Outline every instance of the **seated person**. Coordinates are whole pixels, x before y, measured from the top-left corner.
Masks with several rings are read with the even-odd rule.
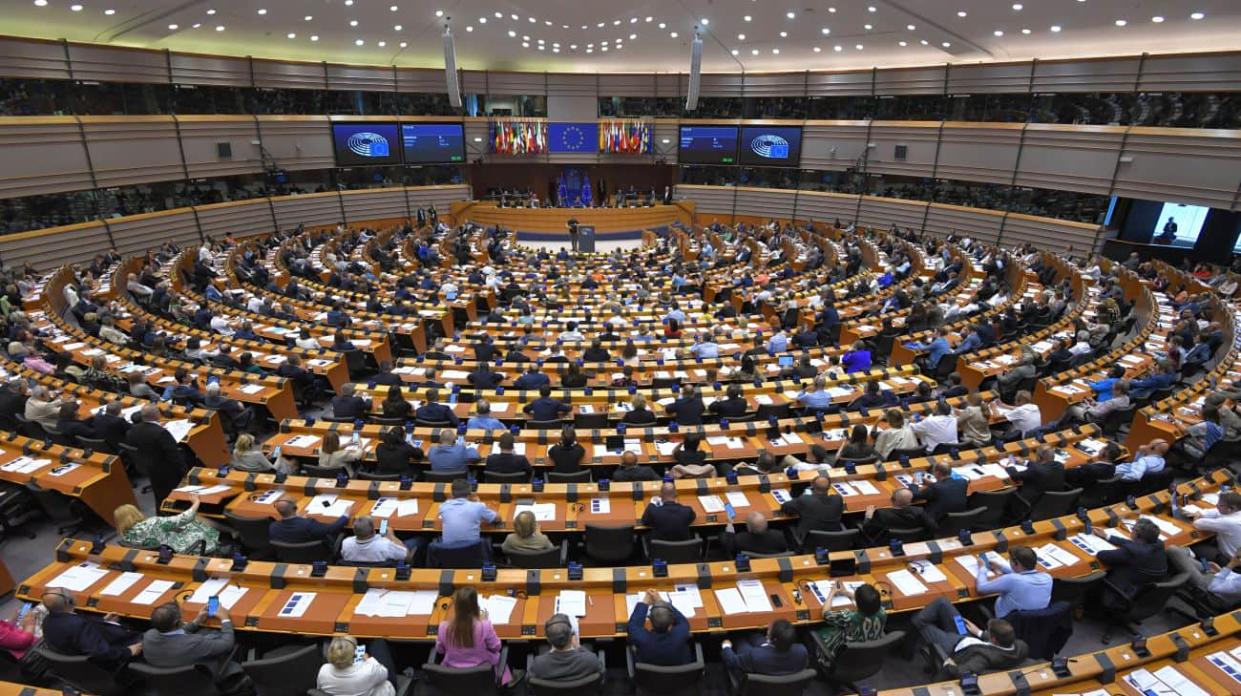
[[[326,544],[340,532],[348,522],[348,516],[342,515],[331,524],[326,524],[298,515],[297,501],[287,498],[281,498],[274,505],[280,519],[269,524],[269,540],[294,544],[318,540]]]
[[[137,507],[128,504],[120,506],[114,511],[114,518],[121,543],[134,548],[156,549],[164,545],[171,547],[175,553],[190,553],[202,555],[214,555],[220,548],[220,532],[211,523],[196,517],[201,502],[197,494],[191,494],[192,505],[186,510],[176,515],[146,517]]]
[[[950,463],[941,460],[935,462],[931,470],[934,480],[928,485],[915,485],[911,487],[915,501],[926,501],[926,512],[929,517],[937,522],[941,522],[948,513],[964,512],[967,508],[968,482],[965,478],[954,477]]]
[[[866,426],[862,424],[855,424],[851,430],[848,442],[838,451],[834,460],[838,464],[844,461],[862,461],[874,459],[878,460],[878,453],[869,441],[869,433]]]
[[[331,399],[332,413],[334,418],[365,419],[369,413],[370,405],[367,400],[355,395],[355,384],[347,383],[342,386],[339,394]]]
[[[686,434],[684,439],[674,447],[673,456],[675,463],[670,472],[674,478],[710,478],[716,475],[716,469],[707,460],[707,453],[700,449],[701,443],[701,435],[695,431]]]
[[[768,526],[768,520],[761,512],[751,511],[746,517],[746,531],[736,533],[733,522],[733,516],[729,516],[721,541],[730,557],[739,553],[768,555],[788,552],[788,543],[784,535],[780,530],[772,529]]]
[[[951,407],[946,400],[941,400],[936,403],[933,414],[915,421],[911,426],[915,434],[919,435],[923,445],[928,453],[932,453],[940,445],[959,445],[958,420]]]
[[[455,428],[459,422],[458,416],[449,406],[438,403],[439,395],[439,389],[433,388],[427,392],[427,400],[414,412],[414,416],[417,420],[435,423],[447,423]]]
[[[142,650],[141,634],[120,624],[116,614],[107,614],[101,617],[78,614],[68,594],[59,589],[48,589],[42,597],[42,603],[47,612],[42,624],[42,635],[44,643],[59,653],[71,656],[84,656],[90,658],[92,663],[109,670],[116,669],[140,655]],[[27,616],[33,620],[37,615],[30,611]]]
[[[383,639],[370,639],[365,642],[365,654],[361,660],[357,659],[358,640],[352,636],[338,635],[333,637],[326,651],[327,662],[321,666],[316,681],[316,689],[332,696],[351,696],[360,694],[364,696],[395,696],[395,687],[390,679],[395,679],[396,673],[389,648]]]
[[[994,615],[999,618],[1004,618],[1014,611],[1028,611],[1044,609],[1049,606],[1052,589],[1052,576],[1039,569],[1035,550],[1026,546],[1014,546],[1009,549],[1010,567],[994,563],[990,554],[977,568],[976,582],[980,594],[997,593]],[[989,576],[993,573],[997,573],[993,579]]]
[[[830,673],[836,658],[848,642],[866,642],[881,639],[885,634],[886,615],[879,592],[871,584],[863,584],[851,592],[844,588],[840,580],[834,582],[823,604],[822,615],[824,626],[816,630],[826,650],[816,656],[818,664],[824,673]],[[854,609],[832,609],[833,599],[838,596],[847,597],[853,601]]]
[[[1013,406],[1002,405],[999,400],[992,401],[989,406],[990,416],[1001,416],[1010,423],[1010,432],[1015,431],[1025,437],[1042,427],[1042,417],[1040,408],[1033,403],[1031,393],[1025,390],[1021,390],[1016,393]]]
[[[847,406],[848,410],[866,410],[882,407],[891,402],[881,391],[880,381],[872,380],[865,383],[864,392],[860,395],[852,400]]]
[[[1209,562],[1205,573],[1202,565],[1189,549],[1182,547],[1168,547],[1167,552],[1168,560],[1177,570],[1177,574],[1184,573],[1189,575],[1188,584],[1203,594],[1208,605],[1213,609],[1221,613],[1229,611],[1241,604],[1241,549],[1227,560],[1226,565],[1222,567],[1217,563]],[[47,632],[45,620],[44,636],[46,641]]]
[[[764,636],[751,635],[739,640],[735,650],[731,640],[725,639],[721,644],[721,656],[727,670],[749,674],[778,675],[792,674],[808,668],[809,656],[805,646],[797,641],[796,632],[792,624],[784,619],[777,619],[772,623]]]
[[[612,473],[612,480],[618,482],[649,481],[659,480],[660,476],[650,467],[645,465],[639,465],[637,455],[631,451],[625,451],[621,458],[621,465]]]
[[[207,618],[205,603],[195,619],[188,623],[182,621],[182,608],[174,601],[155,607],[151,617],[151,628],[146,631],[143,637],[143,660],[155,667],[171,668],[201,665],[218,681],[243,673],[241,665],[232,659],[235,645],[233,624],[228,610],[222,603],[216,612],[222,626],[218,631],[201,629]]]
[[[955,607],[945,598],[939,596],[913,617],[912,623],[927,643],[936,646],[948,655],[942,666],[944,672],[954,677],[965,673],[980,674],[991,671],[1016,667],[1027,657],[1028,649],[1025,643],[1017,639],[1012,625],[1004,619],[993,619],[988,622],[986,631],[980,630],[977,626],[960,616]],[[966,628],[966,635],[959,634],[956,623],[957,618],[961,618]]]
[[[571,682],[603,673],[604,666],[594,653],[581,647],[578,635],[569,616],[558,613],[551,616],[545,624],[545,635],[550,646],[550,651],[536,656],[531,663],[529,674],[531,678],[553,682]]]
[[[884,417],[888,428],[879,430],[875,438],[875,450],[886,460],[894,450],[908,450],[920,447],[916,434],[911,427],[905,420],[903,413],[899,409],[891,408],[884,412]]]
[[[656,424],[656,416],[653,412],[646,408],[646,400],[644,396],[640,394],[635,394],[630,401],[631,409],[622,417],[622,422],[628,425],[649,426]]]
[[[403,391],[399,384],[388,387],[386,396],[381,405],[381,415],[385,418],[390,418],[409,419],[413,408],[412,404],[404,398]]]
[[[1106,579],[1108,588],[1099,590],[1103,600],[1088,603],[1100,611],[1126,610],[1130,601],[1144,588],[1167,577],[1168,567],[1168,556],[1160,537],[1159,527],[1148,519],[1139,518],[1132,527],[1132,540],[1109,534],[1106,529],[1095,527],[1093,533],[1118,548],[1112,550],[1100,551],[1097,555],[1098,561],[1108,568]]]
[[[690,526],[697,517],[694,508],[678,503],[675,483],[665,481],[661,487],[659,495],[654,497],[644,510],[640,523],[649,529],[649,538],[653,540],[684,541],[691,539]]]
[[[532,473],[532,467],[527,457],[523,454],[515,454],[515,439],[511,432],[505,432],[499,439],[498,446],[487,458],[485,464],[485,471],[504,474],[517,473],[522,473],[528,476]]]
[[[728,386],[725,398],[713,402],[708,408],[709,412],[721,419],[731,419],[743,416],[747,413],[749,406],[743,395],[743,390],[740,384],[733,383]]]
[[[572,408],[567,404],[551,397],[552,391],[550,385],[544,385],[539,388],[539,398],[523,407],[523,412],[529,415],[532,421],[554,421],[569,413]]]
[[[921,529],[925,532],[934,532],[939,526],[929,515],[923,507],[913,505],[913,492],[906,488],[899,488],[891,494],[892,507],[877,509],[873,504],[866,507],[862,529],[863,534],[877,543],[886,542],[890,529]]]
[[[1155,439],[1143,446],[1139,447],[1132,462],[1121,463],[1116,465],[1114,475],[1126,481],[1141,481],[1146,475],[1162,472],[1166,464],[1165,457],[1169,447],[1167,440]]]
[[[437,444],[429,449],[427,456],[433,471],[441,472],[464,471],[469,464],[478,461],[481,457],[476,448],[468,446],[463,439],[458,437],[455,430],[448,428],[444,428],[439,431]]]
[[[515,683],[514,675],[507,665],[500,662],[502,644],[489,620],[482,616],[479,605],[477,590],[470,586],[462,586],[454,592],[447,618],[439,623],[434,651],[443,656],[441,664],[446,667],[462,669],[487,664],[494,666],[497,684],[509,686]]]
[[[659,595],[654,589],[648,589],[634,608],[628,620],[627,631],[628,641],[634,648],[636,662],[661,666],[675,666],[688,664],[694,660],[694,654],[691,648],[691,637],[689,621],[673,605],[660,599]],[[646,627],[649,614],[650,630]]]
[[[513,523],[514,527],[514,532],[507,535],[501,547],[505,553],[517,552],[534,552],[543,551],[553,548],[553,544],[538,528],[537,521],[533,513],[528,510],[524,510],[516,516]]]
[[[553,471],[560,473],[575,473],[581,470],[581,463],[585,455],[585,449],[576,439],[575,429],[571,425],[567,425],[562,428],[560,440],[549,448],[547,454],[554,466]]]
[[[1105,401],[1101,401],[1089,398],[1070,407],[1060,421],[1062,425],[1081,422],[1103,423],[1110,414],[1127,409],[1132,405],[1129,396],[1129,383],[1125,380],[1117,380],[1111,387],[1111,397]]]
[[[477,429],[486,430],[507,430],[507,427],[498,419],[491,415],[491,405],[486,399],[479,399],[475,405],[475,415],[470,418],[467,423],[467,429],[473,430]]]
[[[375,451],[376,461],[374,473],[384,475],[413,475],[413,463],[421,461],[424,457],[423,451],[406,440],[404,428],[398,427],[390,427],[383,432]]]
[[[390,528],[386,536],[377,535],[374,519],[369,516],[359,516],[353,523],[354,536],[344,539],[341,546],[340,559],[346,563],[382,564],[401,562],[409,563],[418,549],[418,541],[416,537],[403,542],[396,536],[394,531]]]

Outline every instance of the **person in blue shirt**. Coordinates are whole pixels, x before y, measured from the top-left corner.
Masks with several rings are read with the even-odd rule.
[[[913,342],[905,343],[905,347],[917,353],[926,352],[925,359],[925,365],[932,368],[938,365],[941,358],[952,352],[952,348],[948,341],[949,330],[946,326],[942,326],[937,329],[937,336],[929,343]]]
[[[438,438],[439,443],[430,449],[427,456],[433,472],[462,471],[466,469],[468,464],[479,461],[481,457],[477,450],[462,443],[457,442],[455,430],[445,428],[440,431]]]
[[[871,367],[872,361],[870,352],[862,342],[859,341],[853,344],[852,349],[841,356],[841,363],[845,368],[848,373],[868,371]]]
[[[1163,471],[1165,464],[1165,456],[1169,448],[1168,442],[1163,439],[1156,439],[1145,445],[1139,447],[1133,461],[1117,464],[1114,471],[1114,475],[1126,481],[1134,482],[1139,481],[1146,475]]]
[[[793,674],[807,668],[809,656],[806,646],[798,642],[795,629],[787,619],[777,619],[770,626],[765,636],[752,635],[745,640],[739,640],[735,650],[731,640],[726,639],[721,644],[721,656],[725,665],[730,671],[752,674],[777,675]]]
[[[427,393],[427,401],[414,412],[415,419],[440,423],[447,422],[455,427],[459,424],[459,418],[449,406],[438,403],[439,395],[438,389],[430,389]]]
[[[477,429],[488,430],[507,430],[506,426],[498,419],[490,415],[490,405],[488,401],[481,399],[475,405],[475,415],[470,418],[467,423],[467,428],[471,430]]]
[[[500,521],[499,514],[477,500],[477,496],[472,494],[470,483],[466,478],[452,480],[451,487],[452,498],[440,504],[439,515],[443,529],[439,543],[444,547],[456,548],[478,543],[481,537],[481,524],[485,522],[494,524]]]
[[[955,350],[955,354],[959,355],[967,353],[979,347],[983,344],[983,340],[977,326],[972,326],[969,335],[965,337]]]
[[[676,320],[680,324],[684,324],[686,317],[685,313],[680,308],[678,303],[672,302],[670,311],[666,313],[662,319],[662,323],[667,323],[671,320]]]
[[[788,337],[782,330],[774,334],[768,342],[767,347],[768,352],[772,354],[785,352],[788,348]]]
[[[572,408],[567,404],[551,397],[551,386],[546,384],[539,388],[540,398],[528,404],[523,408],[523,412],[529,414],[532,420],[541,421],[548,421],[555,420],[569,413]]]
[[[1124,380],[1125,368],[1121,366],[1115,366],[1110,369],[1106,378],[1088,383],[1095,395],[1096,402],[1104,402],[1112,399],[1114,385],[1119,381]]]
[[[689,622],[674,606],[661,600],[657,591],[648,589],[641,600],[635,606],[627,625],[628,640],[635,650],[637,662],[662,666],[677,666],[690,663],[694,659],[690,644],[691,637]],[[646,627],[648,616],[650,620],[650,630]]]
[[[1154,392],[1171,388],[1179,378],[1179,373],[1172,361],[1164,360],[1158,362],[1158,370],[1152,374],[1134,379],[1130,383],[1130,395],[1133,400],[1140,400],[1150,397]]]
[[[713,359],[718,357],[718,346],[706,332],[698,334],[696,343],[690,348],[690,352],[697,358],[702,359]]]
[[[541,372],[541,367],[536,363],[532,363],[527,367],[527,372],[518,377],[514,382],[513,387],[520,390],[528,390],[541,389],[542,387],[551,385],[549,376]]]
[[[1028,611],[1046,609],[1050,602],[1053,580],[1049,574],[1038,569],[1036,552],[1027,546],[1014,546],[1009,549],[1010,568],[994,562],[989,554],[984,562],[977,565],[976,578],[979,594],[997,593],[994,615],[998,618],[1004,618],[1014,611]],[[989,572],[999,573],[993,578],[989,578]]]
[[[339,327],[348,326],[351,322],[350,318],[342,311],[342,307],[339,302],[335,302],[330,309],[326,312],[325,322],[328,326]]]
[[[813,391],[802,390],[794,397],[802,406],[807,413],[825,411],[831,408],[833,404],[832,396],[827,391],[825,378],[821,376],[816,376],[813,382]]]

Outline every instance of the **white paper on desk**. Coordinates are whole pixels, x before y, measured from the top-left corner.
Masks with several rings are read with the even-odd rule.
[[[671,397],[666,397],[660,399],[656,401],[657,404],[663,406],[668,406],[675,403],[675,398]]]
[[[280,499],[285,493],[284,489],[272,489],[262,493],[253,499],[253,503],[263,504],[272,503],[276,500]]]
[[[26,456],[20,456],[0,467],[0,470],[12,473],[26,474],[34,472],[52,463],[50,459],[37,459]]]
[[[325,508],[313,509],[308,509],[306,512],[326,516],[333,517],[348,516],[355,502],[349,499],[340,499],[335,501]]]
[[[737,581],[737,588],[749,612],[772,612],[772,607],[764,586],[760,580],[751,579]]]
[[[402,517],[417,514],[419,509],[418,499],[414,498],[406,498],[408,499],[403,499],[397,504],[396,511],[396,517]]]
[[[262,392],[265,386],[261,384],[248,384],[240,387],[240,391],[246,394],[252,395]]]
[[[850,482],[861,494],[868,495],[878,495],[880,492],[870,481],[860,480]]]
[[[145,576],[141,573],[137,572],[124,572],[100,591],[101,596],[118,596],[122,594]]]
[[[68,351],[72,351],[76,350],[85,346],[85,343],[81,342],[75,342],[71,343],[68,343],[62,346],[64,350]]]
[[[998,464],[989,463],[979,467],[984,473],[986,475],[1001,479],[1008,479],[1008,474],[1004,467]]]
[[[740,491],[727,491],[725,495],[728,503],[732,505],[734,508],[745,507],[749,506],[748,498],[744,492]]]
[[[971,554],[964,554],[955,556],[955,560],[972,576],[976,576],[980,562],[978,558]]]
[[[858,491],[854,489],[850,483],[840,482],[832,484],[834,489],[843,497],[853,496],[858,494]]]
[[[154,580],[141,591],[132,601],[134,604],[143,605],[152,605],[157,601],[169,590],[175,585],[174,581],[168,580]]]
[[[722,446],[727,444],[729,439],[727,436],[710,436],[705,439],[709,445],[716,446]]]
[[[774,402],[770,396],[765,394],[759,394],[754,397],[755,402],[761,405],[772,405]]]
[[[739,591],[734,588],[714,589],[717,601],[724,615],[727,616],[748,612],[747,606]]]
[[[676,449],[679,443],[675,442],[656,442],[656,447],[659,454],[666,457],[671,456]]]
[[[198,496],[206,496],[220,493],[229,492],[233,489],[230,485],[224,484],[219,484],[212,486],[203,488],[197,491]]]
[[[407,615],[430,615],[434,610],[435,604],[438,598],[438,592],[435,590],[418,590],[407,593],[411,595],[407,610]]]
[[[446,370],[441,373],[442,378],[446,380],[466,380],[469,376],[468,372],[456,370]]]
[[[1076,564],[1080,560],[1078,556],[1054,543],[1049,543],[1035,550],[1040,562],[1045,559],[1050,560],[1063,566],[1071,566]]]
[[[709,495],[703,496],[699,495],[698,499],[704,510],[707,514],[722,512],[724,511],[724,502],[716,495]]]
[[[556,520],[556,505],[553,503],[534,503],[536,504],[514,505],[513,518],[515,519],[517,515],[524,511],[530,511],[539,522],[550,522]]]
[[[91,562],[86,562],[74,566],[65,571],[48,583],[47,588],[61,588],[75,592],[83,591],[108,574],[108,571]]]
[[[1078,534],[1070,538],[1070,541],[1087,552],[1092,556],[1097,556],[1099,552],[1104,551],[1116,550],[1115,546],[1105,540],[1089,534]]]
[[[397,507],[399,503],[398,499],[389,497],[381,497],[375,501],[370,512],[371,517],[386,518],[390,517],[397,512]]]
[[[1231,671],[1231,675],[1235,681],[1241,682],[1241,661],[1239,661],[1232,655],[1223,651],[1218,651],[1207,656],[1208,660],[1220,667]]]
[[[77,463],[67,463],[65,464],[59,465],[48,472],[48,475],[54,477],[61,477],[81,467],[81,465]]]
[[[189,433],[195,426],[193,422],[187,419],[179,419],[170,421],[164,424],[165,429],[171,434],[176,442],[184,442]]]
[[[1161,537],[1166,537],[1178,534],[1181,530],[1177,525],[1163,518],[1152,516],[1145,516],[1145,518],[1156,525],[1161,531]],[[1126,526],[1132,530],[1132,524],[1126,520]]]
[[[318,444],[320,437],[316,435],[306,434],[302,434],[289,439],[285,444],[289,447],[300,448],[311,448]]]
[[[606,497],[591,498],[590,510],[592,514],[601,514],[603,515],[610,514],[610,498]]]
[[[928,560],[915,560],[910,562],[911,570],[917,568],[917,576],[929,583],[943,582],[947,580],[947,576],[933,563]]]
[[[587,607],[587,601],[586,592],[581,590],[561,590],[556,600],[556,612],[579,617],[586,615]]]
[[[334,493],[322,493],[314,496],[306,506],[306,511],[317,511],[327,507],[336,502],[339,496]]]
[[[889,581],[904,595],[919,595],[927,592],[926,586],[920,581],[908,570],[901,570],[887,574]]]
[[[311,592],[294,592],[279,611],[278,616],[282,618],[299,618],[304,615],[315,598],[317,593]]]
[[[778,503],[782,505],[787,502],[791,501],[791,495],[788,490],[778,489],[772,489],[770,492],[772,496],[776,501]]]
[[[666,593],[666,600],[682,614],[688,618],[694,617],[696,612],[696,608],[693,597],[686,592],[674,591]],[[700,599],[698,606],[701,606]]]
[[[509,597],[505,595],[492,595],[485,598],[480,598],[481,608],[486,610],[489,619],[493,625],[506,624],[510,622],[510,618],[517,603],[517,599],[513,597]]]
[[[226,609],[231,610],[238,601],[248,593],[249,587],[242,587],[235,585],[228,585],[219,594],[220,604]]]
[[[206,604],[208,600],[211,596],[218,596],[223,588],[227,586],[229,582],[229,578],[213,578],[203,581],[187,601],[191,603]]]

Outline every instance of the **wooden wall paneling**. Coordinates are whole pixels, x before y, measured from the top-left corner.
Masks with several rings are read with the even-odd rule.
[[[1030,62],[1025,61],[1012,63],[995,63],[951,65],[948,70],[946,94],[963,95],[993,93],[1025,93],[1029,91],[1031,70]]]
[[[18,78],[66,80],[71,77],[64,44],[56,41],[6,36],[0,36],[0,73],[5,77]]]
[[[744,97],[766,97],[801,96],[805,93],[806,77],[805,72],[785,72],[779,73],[750,74],[745,76],[743,88]]]
[[[107,229],[101,221],[90,222],[0,236],[0,252],[7,266],[14,269],[30,262],[38,271],[47,271],[68,263],[88,262],[97,253],[107,249],[110,245]]]
[[[1003,246],[1011,247],[1026,243],[1034,244],[1039,249],[1061,254],[1085,255],[1095,251],[1095,243],[1100,231],[1100,225],[1014,213],[1010,213],[1005,220],[1002,241]]]
[[[1212,54],[1164,55],[1148,55],[1144,63],[1137,90],[1144,92],[1189,91],[1207,91],[1230,92],[1241,91],[1241,53]]]
[[[446,89],[446,82],[443,70],[439,70],[419,68],[396,68],[396,79],[397,91],[404,93],[443,93]]]
[[[414,187],[406,187],[405,194],[410,212],[414,212],[419,208],[428,208],[432,205],[443,214],[447,214],[453,202],[471,200],[470,187],[466,184]]]
[[[90,189],[92,185],[90,170],[77,121],[69,116],[47,117],[8,117],[0,118],[0,185],[0,199]]]
[[[343,204],[346,222],[352,225],[368,220],[395,218],[406,218],[408,212],[404,190],[400,186],[391,188],[363,189],[341,192],[341,200]]]
[[[262,143],[279,168],[291,170],[324,169],[335,165],[329,119],[325,116],[258,116],[262,137]]]
[[[250,65],[248,58],[240,57],[218,56],[172,52],[170,58],[173,84],[236,87],[251,87]]]
[[[132,116],[128,117],[82,116],[81,121],[98,185],[102,188],[153,182],[182,180],[185,176],[175,124],[172,116]]]
[[[812,72],[806,76],[806,95],[813,97],[848,97],[865,96],[873,94],[873,73],[869,70],[862,71]]]
[[[994,211],[950,205],[931,203],[928,208],[925,230],[937,236],[946,238],[951,232],[993,245],[999,238],[1001,225],[1004,215],[1003,211]]]
[[[1033,91],[1037,93],[1051,92],[1060,93],[1085,92],[1132,92],[1137,84],[1141,58],[1136,56],[1102,59],[1088,59],[1040,61],[1034,66]]]
[[[1147,128],[1135,127],[1129,130],[1117,175],[1114,194],[1142,199],[1169,201],[1229,209],[1234,205],[1236,192],[1241,184],[1241,131],[1201,129]]]
[[[868,122],[864,121],[812,121],[804,125],[801,161],[801,168],[831,171],[841,171],[858,166],[862,157],[866,151]]]
[[[1020,186],[1108,195],[1124,135],[1125,128],[1110,126],[1074,126],[1050,124],[1029,124],[1026,129],[1015,184]]]
[[[914,68],[881,69],[875,72],[875,94],[880,95],[935,95],[944,94],[948,67],[940,65]]]
[[[940,128],[940,121],[872,122],[868,142],[874,144],[866,159],[866,172],[921,177],[928,177],[934,168]],[[896,160],[896,148],[903,145],[906,149],[905,160]]]
[[[307,227],[322,225],[335,225],[343,222],[341,213],[340,200],[336,191],[292,196],[275,197],[271,199],[272,206],[277,223],[282,230],[292,230],[300,224]]]
[[[261,59],[252,59],[255,86],[259,88],[284,89],[326,89],[327,85],[324,64],[316,62],[296,62]]]
[[[192,211],[186,207],[171,210],[112,219],[107,222],[119,253],[124,257],[144,252],[170,240],[182,247],[201,244],[201,240],[198,224]]]
[[[69,42],[68,46],[70,66],[74,80],[91,81],[160,84],[169,84],[168,58],[163,51],[138,49],[117,46]]]
[[[263,169],[261,153],[258,143],[259,135],[254,118],[250,116],[200,116],[186,115],[177,117],[183,152],[190,178],[219,177],[250,173],[261,173]],[[231,150],[231,155],[226,158],[220,156],[218,147],[222,143],[227,143]]]
[[[894,223],[904,229],[904,227],[920,231],[928,203],[923,201],[907,200],[874,196],[862,196],[857,220],[858,224],[887,231]]]
[[[838,220],[844,224],[854,219],[856,215],[858,200],[858,195],[829,192],[803,191],[798,191],[797,202],[797,219],[802,220],[812,220],[829,224],[833,224]]]
[[[796,190],[788,189],[775,189],[748,187],[736,187],[736,213],[759,217],[764,219],[777,218],[787,219],[793,217],[794,213]]]
[[[989,124],[985,127],[963,122],[946,122],[943,128],[936,172],[937,178],[1002,183],[1009,183],[1016,163],[1023,124]]]
[[[200,227],[204,236],[220,241],[229,234],[239,238],[272,232],[273,225],[269,203],[265,197],[243,201],[226,202],[195,207]]]
[[[327,63],[326,68],[328,88],[334,90],[361,90],[379,92],[392,92],[396,90],[396,82],[391,66],[356,66],[334,63]]]

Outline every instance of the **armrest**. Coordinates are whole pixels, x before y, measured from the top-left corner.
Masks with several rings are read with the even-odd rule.
[[[603,672],[606,674],[606,653],[602,650],[596,649],[595,652],[600,665]]]
[[[695,659],[695,663],[701,667],[705,667],[705,661],[701,643],[695,641],[694,645]]]
[[[563,539],[560,543],[559,567],[563,568],[567,567],[568,547],[568,541]]]
[[[627,676],[632,683],[635,677],[635,662],[634,649],[632,645],[627,645],[625,649]]]
[[[506,644],[502,644],[502,648],[499,656],[498,665],[500,668],[500,674],[495,676],[497,685],[500,684],[500,677],[507,668],[509,653],[509,646]]]

